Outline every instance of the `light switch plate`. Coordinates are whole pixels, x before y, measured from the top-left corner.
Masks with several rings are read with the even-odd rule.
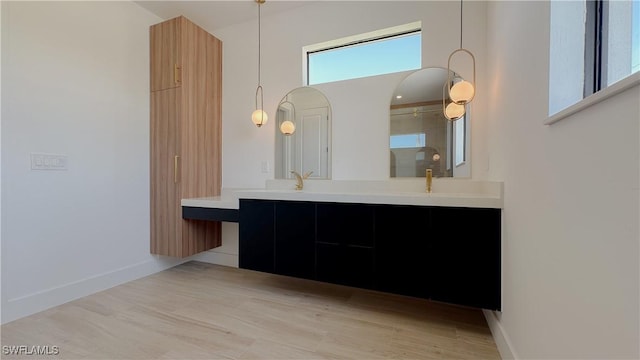
[[[30,153],[31,167],[32,170],[67,170],[68,159],[67,155],[54,154],[34,153]]]
[[[267,161],[262,161],[261,165],[261,169],[262,173],[269,173],[270,171],[270,163]]]

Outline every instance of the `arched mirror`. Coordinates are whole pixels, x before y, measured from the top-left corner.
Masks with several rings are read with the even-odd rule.
[[[275,178],[280,179],[294,178],[292,171],[296,171],[300,174],[311,172],[309,179],[331,179],[331,173],[331,110],[329,102],[323,93],[313,87],[299,87],[286,94],[279,104],[276,115],[275,169]]]
[[[390,177],[425,177],[426,169],[432,169],[433,177],[470,177],[468,155],[468,131],[467,126],[468,114],[455,121],[448,120],[443,113],[443,87],[448,78],[447,69],[435,67],[421,69],[408,75],[395,89],[390,104]]]

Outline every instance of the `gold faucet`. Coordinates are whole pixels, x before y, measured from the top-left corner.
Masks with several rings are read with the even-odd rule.
[[[312,173],[312,171],[310,171],[306,173],[303,175],[301,175],[295,171],[291,171],[291,173],[295,176],[297,181],[296,186],[296,190],[302,190],[304,185],[303,182],[303,180],[308,178]]]
[[[432,169],[426,169],[426,191],[427,193],[431,193],[432,191]]]

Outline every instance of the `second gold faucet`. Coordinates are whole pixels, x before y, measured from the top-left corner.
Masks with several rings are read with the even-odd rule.
[[[291,173],[295,176],[297,181],[295,189],[298,190],[302,190],[304,185],[303,180],[307,179],[313,172],[311,171],[308,172],[303,175],[301,175],[297,172],[295,171],[291,171]]]

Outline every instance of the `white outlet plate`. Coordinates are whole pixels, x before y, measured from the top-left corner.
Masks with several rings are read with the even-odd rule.
[[[30,153],[31,167],[32,170],[67,170],[68,159],[67,155],[54,154],[34,153]]]

